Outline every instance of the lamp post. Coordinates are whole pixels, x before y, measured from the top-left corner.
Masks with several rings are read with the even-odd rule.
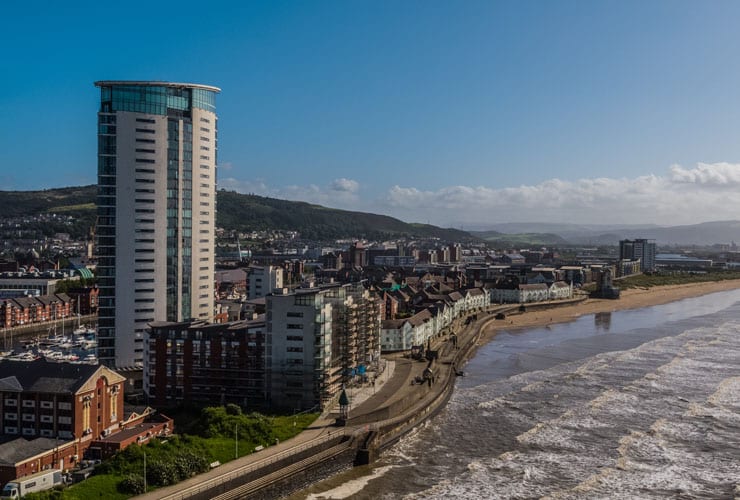
[[[239,458],[238,457],[238,424],[235,424],[235,459]]]
[[[144,483],[144,493],[146,493],[147,489],[147,484],[146,465],[146,452],[144,452],[144,463],[143,461],[144,467],[143,481]]]

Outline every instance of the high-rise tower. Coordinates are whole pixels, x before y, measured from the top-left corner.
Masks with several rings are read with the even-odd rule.
[[[143,363],[145,330],[151,321],[213,320],[213,301],[217,128],[215,98],[220,89],[204,85],[150,81],[99,81],[94,84],[101,89],[101,102],[98,117],[98,152],[97,245],[99,288],[98,355],[103,364],[119,367],[140,367]]]

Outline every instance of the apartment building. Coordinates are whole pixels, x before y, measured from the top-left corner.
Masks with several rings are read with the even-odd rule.
[[[214,311],[214,259],[217,133],[215,98],[220,89],[204,85],[155,81],[99,81],[94,84],[100,88],[100,107],[98,113],[98,144],[97,251],[99,288],[98,358],[108,366],[139,368],[143,367],[145,330],[151,321],[184,321],[191,318],[212,321]]]
[[[245,408],[254,407],[263,407],[267,404],[265,320],[263,315],[255,319],[213,324],[200,321],[184,322],[153,322],[148,336],[144,380],[144,388],[150,402],[157,405],[176,405],[185,402],[222,405],[233,402]]]

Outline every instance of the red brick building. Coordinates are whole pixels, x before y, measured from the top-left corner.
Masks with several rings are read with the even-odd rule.
[[[97,314],[99,290],[97,286],[90,287],[72,288],[66,292],[73,299],[75,308],[73,313],[83,315]]]
[[[102,365],[54,363],[42,359],[32,362],[12,361],[6,360],[0,361],[0,461],[0,484],[48,468],[66,469],[74,466],[96,441],[142,424],[151,411],[144,415],[124,416],[123,397],[125,377]],[[156,428],[156,432],[171,431],[173,422],[165,417],[167,423]],[[151,428],[139,429],[139,434],[152,432]]]
[[[265,332],[264,315],[256,319],[217,324],[210,324],[200,321],[176,323],[172,322],[152,322],[146,346],[144,378],[144,388],[152,404],[159,405],[179,404],[184,401],[217,404],[234,403],[244,406],[262,406],[266,401]]]
[[[68,294],[61,293],[59,294],[47,295],[36,297],[24,297],[0,299],[0,326],[7,328],[34,323],[40,323],[57,319],[70,318],[75,312],[73,299]]]

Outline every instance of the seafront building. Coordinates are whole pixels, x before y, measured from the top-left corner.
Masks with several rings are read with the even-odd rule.
[[[631,240],[627,239],[619,241],[619,256],[620,260],[640,260],[640,268],[641,272],[654,270],[656,266],[656,245],[655,240],[643,239],[637,239]]]
[[[98,355],[101,363],[122,368],[143,367],[145,330],[151,321],[212,320],[214,304],[214,261],[217,125],[215,98],[220,89],[205,85],[151,81],[99,81],[94,84],[100,88],[100,106],[98,114],[98,150],[97,247],[99,290]]]

